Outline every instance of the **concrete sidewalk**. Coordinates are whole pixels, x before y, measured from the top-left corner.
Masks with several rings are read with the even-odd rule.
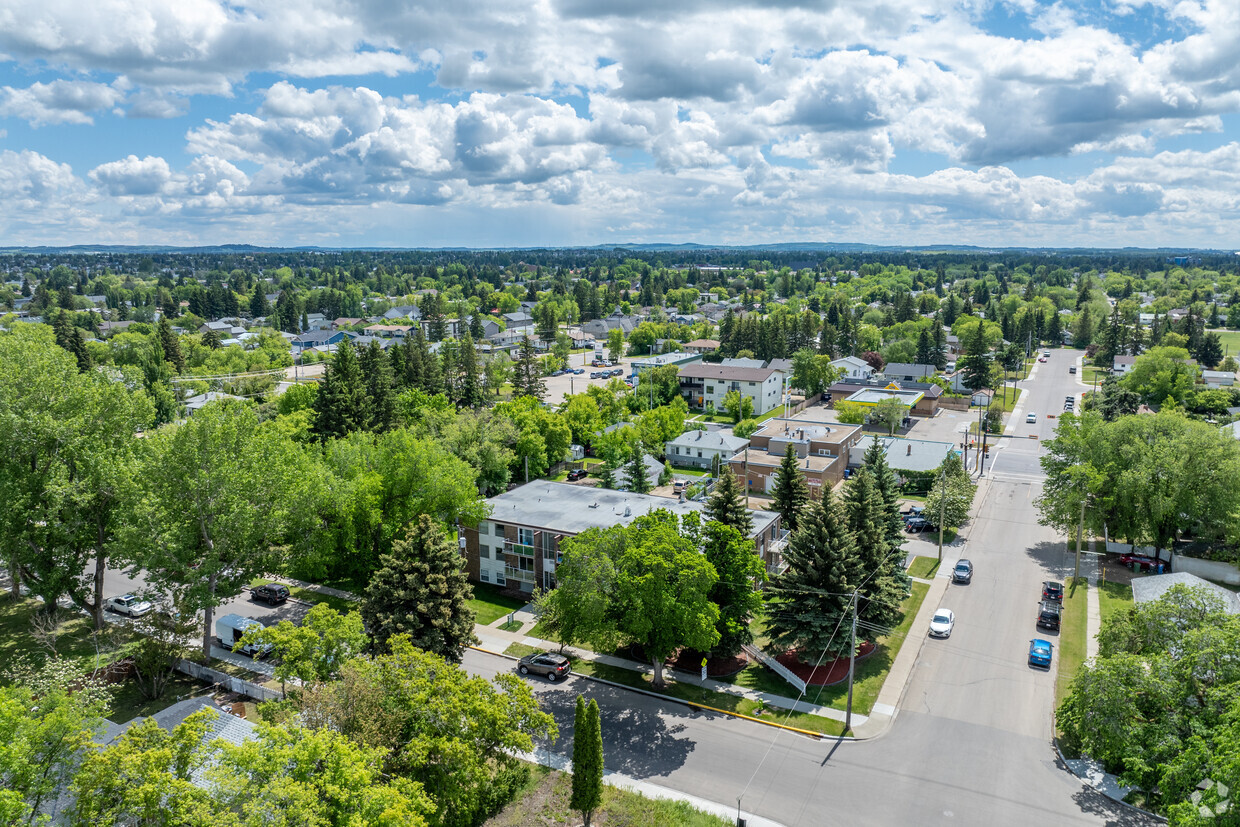
[[[666,668],[664,676],[677,683],[698,686],[709,691],[741,697],[770,706],[786,710],[810,714],[839,721],[845,721],[845,712],[835,709],[743,687],[711,679],[702,680],[700,676]],[[524,635],[519,632],[504,632],[497,628],[476,626],[475,633],[480,640],[482,649],[501,654],[513,643],[520,643],[536,649],[559,650],[558,643]],[[651,674],[654,668],[650,664],[570,646],[564,648],[564,652],[582,660],[604,664],[643,674]],[[867,716],[853,714],[854,723],[867,721]],[[523,612],[518,611],[516,619],[521,620]]]

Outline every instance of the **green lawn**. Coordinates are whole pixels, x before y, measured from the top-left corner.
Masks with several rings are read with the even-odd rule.
[[[903,603],[904,619],[889,635],[878,640],[878,648],[874,653],[857,665],[854,686],[854,711],[864,714],[869,713],[888,675],[891,665],[908,635],[916,615],[930,588],[928,584],[913,582],[912,593]],[[845,710],[847,698],[847,682],[833,686],[811,689],[805,699],[813,703]]]
[[[1240,359],[1240,331],[1219,329],[1212,329],[1208,332],[1215,332],[1219,334],[1220,341],[1224,348],[1225,355],[1237,356]]]
[[[939,564],[937,557],[929,557],[915,556],[912,561],[908,569],[909,576],[925,579],[930,579],[936,574]]]
[[[993,402],[998,402],[1001,406],[1004,412],[1011,412],[1022,394],[1024,389],[1013,388],[1008,386],[1004,386],[996,390]]]
[[[875,702],[895,658],[929,589],[929,584],[913,582],[911,595],[904,600],[904,621],[889,635],[879,639],[877,651],[858,663],[854,687],[854,711],[867,715]],[[805,714],[773,709],[767,712],[760,703],[723,693],[715,693],[690,684],[671,683],[663,693],[680,699],[746,715],[764,717],[771,714],[772,719],[791,726],[829,734],[841,734],[842,723],[831,719]],[[774,673],[759,665],[751,665],[736,675],[722,680],[735,685],[790,698],[796,698],[796,691]],[[650,690],[649,675],[618,667],[574,659],[573,669],[579,673],[599,677],[628,686]],[[847,683],[833,686],[809,689],[804,700],[812,704],[829,706],[842,710],[846,708]],[[764,646],[768,643],[763,620],[756,617],[750,624],[757,645]],[[521,657],[539,650],[523,644],[511,644],[504,654]],[[546,634],[536,625],[530,636],[546,638]],[[675,674],[669,670],[666,674],[673,679]]]
[[[473,583],[474,597],[468,602],[476,615],[476,623],[483,625],[489,625],[500,618],[524,606],[526,601],[502,594],[498,588],[492,585]]]
[[[1104,625],[1113,617],[1125,612],[1133,606],[1133,593],[1130,585],[1105,581],[1099,581],[1099,594],[1101,621]]]
[[[130,680],[115,687],[108,719],[118,724],[122,724],[140,716],[149,716],[184,698],[203,693],[210,689],[210,685],[180,673],[175,673],[167,686],[164,697],[154,700],[149,700],[143,697],[136,681]]]
[[[1100,384],[1110,372],[1094,366],[1087,365],[1080,371],[1078,375],[1081,381],[1091,385],[1097,380]]]
[[[696,468],[691,468],[674,466],[670,466],[674,474],[678,474],[683,476],[702,477],[708,477],[710,474],[709,470],[705,470]]]
[[[570,809],[571,775],[541,766],[531,765],[529,782],[517,793],[512,802],[499,813],[484,823],[484,827],[571,827],[581,823],[580,813]],[[646,798],[640,794],[605,785],[601,806],[594,814],[594,823],[611,827],[727,827],[733,822],[695,809],[683,801]]]
[[[1078,579],[1073,590],[1073,578],[1067,578],[1064,587],[1065,591],[1060,633],[1057,640],[1051,640],[1059,648],[1059,662],[1056,686],[1056,706],[1066,697],[1071,682],[1085,660],[1087,645],[1087,599],[1088,581],[1083,577]]]
[[[134,641],[133,635],[124,624],[107,623],[99,636],[95,635],[90,618],[74,609],[60,608],[57,614],[57,623],[51,635],[46,637],[60,657],[75,662],[84,673],[105,666],[126,656]],[[35,633],[35,616],[42,617],[43,602],[32,598],[23,598],[16,601],[7,593],[0,597],[0,664],[6,670],[24,660],[37,668],[52,654],[52,649],[40,642]],[[7,679],[0,672],[0,683]]]

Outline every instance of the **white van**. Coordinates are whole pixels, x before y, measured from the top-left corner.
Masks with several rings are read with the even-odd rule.
[[[234,614],[229,614],[218,617],[215,624],[217,641],[222,648],[232,651],[235,644],[250,630],[256,628],[261,629],[265,626],[259,621]],[[247,644],[236,651],[254,657],[261,657],[267,654],[272,648],[269,644],[261,646]]]

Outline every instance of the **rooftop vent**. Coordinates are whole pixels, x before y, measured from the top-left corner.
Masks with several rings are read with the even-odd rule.
[[[627,517],[631,516],[632,512],[630,507],[626,504],[624,511],[624,516]]]

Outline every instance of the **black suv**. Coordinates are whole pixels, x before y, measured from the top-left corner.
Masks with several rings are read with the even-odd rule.
[[[272,605],[278,605],[282,604],[289,598],[290,594],[289,589],[284,585],[277,583],[269,583],[252,588],[251,591],[251,597],[253,600],[266,602]]]
[[[1043,581],[1042,598],[1045,601],[1052,601],[1056,603],[1062,603],[1063,597],[1063,584],[1053,581]]]
[[[1060,627],[1062,609],[1060,604],[1048,600],[1040,603],[1036,624],[1037,628],[1045,628],[1058,631]]]

